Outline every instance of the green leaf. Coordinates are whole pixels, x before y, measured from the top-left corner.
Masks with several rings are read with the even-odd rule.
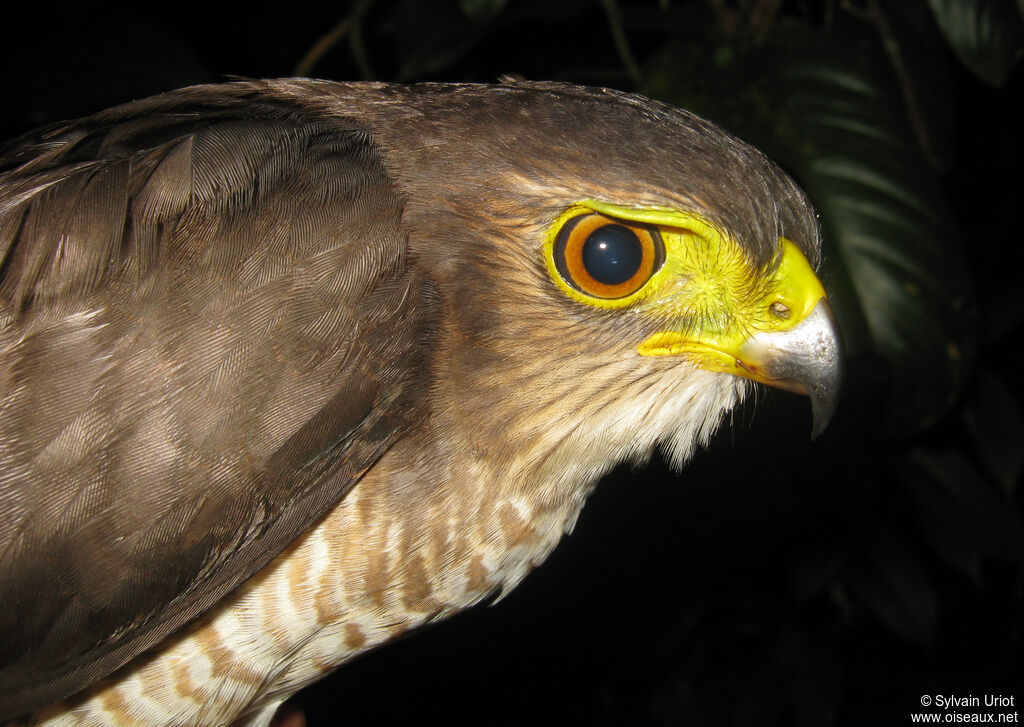
[[[431,77],[447,69],[462,59],[481,41],[493,16],[485,11],[481,3],[469,3],[470,9],[463,0],[428,3],[411,0],[402,0],[392,10],[395,33],[395,54],[399,66],[394,80],[402,82]]]
[[[459,0],[459,4],[464,14],[468,17],[475,19],[489,18],[495,16],[503,9],[508,0]]]
[[[1024,417],[1012,391],[996,374],[983,370],[965,398],[962,409],[965,425],[986,468],[1008,495],[1012,496],[1024,466]]]
[[[1003,86],[1013,66],[1024,56],[1024,3],[1007,0],[927,0],[936,22],[955,54],[977,77],[993,86]]]
[[[938,451],[916,450],[906,455],[897,465],[915,505],[915,514],[922,534],[938,557],[949,566],[970,576],[980,583],[980,566],[983,557],[993,557],[1018,567],[1022,564],[1024,549],[1020,517],[1011,499],[991,485],[965,455],[958,451]]]
[[[919,558],[897,532],[884,527],[871,532],[860,559],[851,564],[846,577],[852,593],[880,622],[905,640],[924,646],[932,644],[938,619],[938,607],[936,593]]]

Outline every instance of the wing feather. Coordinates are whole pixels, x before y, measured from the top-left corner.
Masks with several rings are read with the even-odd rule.
[[[336,503],[412,421],[431,309],[428,285],[406,264],[401,203],[366,131],[343,119],[319,117],[253,95],[183,92],[51,129],[7,148],[0,158],[0,601],[0,716],[13,716],[72,693],[116,668],[203,612],[264,565]]]

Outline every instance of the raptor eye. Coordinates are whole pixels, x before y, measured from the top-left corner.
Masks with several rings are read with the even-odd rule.
[[[629,225],[601,214],[589,214],[570,219],[559,233],[554,250],[555,265],[564,281],[586,295],[604,299],[622,298],[639,291],[661,264],[664,255],[660,237],[655,229],[642,225]]]

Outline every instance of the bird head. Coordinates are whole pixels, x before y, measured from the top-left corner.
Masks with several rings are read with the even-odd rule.
[[[824,289],[813,271],[820,259],[820,233],[814,209],[794,182],[760,152],[693,114],[633,95],[559,84],[518,82],[498,86],[422,86],[382,89],[385,101],[363,110],[386,165],[408,202],[403,220],[409,229],[410,252],[439,282],[448,339],[438,343],[445,351],[447,407],[472,424],[476,436],[495,442],[509,436],[573,439],[569,431],[585,431],[593,439],[618,442],[618,455],[642,457],[654,442],[663,442],[675,462],[681,462],[743,395],[750,380],[811,395],[816,435],[832,416],[841,379],[841,341]]]

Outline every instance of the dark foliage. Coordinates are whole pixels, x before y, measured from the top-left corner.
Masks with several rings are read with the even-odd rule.
[[[1011,0],[784,2],[780,0],[359,0],[312,6],[238,7],[219,14],[205,4],[142,5],[130,14],[99,11],[88,5],[28,8],[29,18],[5,34],[1,123],[5,138],[36,125],[166,89],[236,75],[255,77],[303,74],[336,79],[491,81],[507,73],[638,90],[705,114],[769,153],[799,179],[819,209],[826,238],[825,276],[847,337],[851,371],[840,414],[821,440],[810,444],[807,402],[785,394],[764,393],[735,416],[733,425],[679,477],[656,461],[643,471],[618,470],[600,486],[574,534],[534,576],[496,607],[477,610],[363,658],[297,698],[313,725],[439,720],[451,724],[544,723],[826,726],[908,724],[925,696],[1024,696],[1024,543],[1020,484],[1024,450],[1020,373],[1024,367],[1024,289],[1019,268],[1022,126],[1010,106],[1024,97],[1022,4]],[[1015,712],[1017,706],[960,709],[966,713]]]

